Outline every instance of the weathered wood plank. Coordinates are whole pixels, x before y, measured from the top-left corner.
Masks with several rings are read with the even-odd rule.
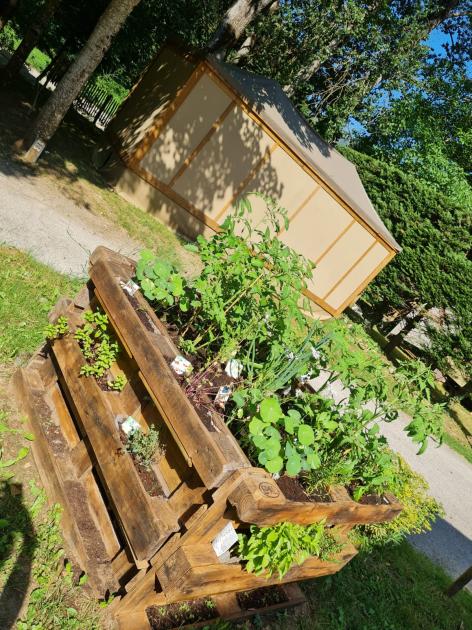
[[[119,280],[127,281],[131,274],[129,265],[120,265],[114,261],[112,266],[109,256],[93,255],[90,273],[98,294],[107,312],[113,314],[114,324],[120,332],[120,336],[125,338],[130,350],[139,366],[144,381],[169,428],[183,446],[206,486],[210,488],[217,487],[233,470],[250,466],[249,461],[223,422],[215,418],[215,431],[210,432],[203,424],[190,402],[182,391],[162,353],[157,346],[156,340],[164,335],[148,331],[119,285]]]
[[[150,498],[144,489],[129,455],[124,452],[119,438],[114,416],[105,402],[99,387],[93,378],[78,377],[83,360],[77,342],[69,337],[54,342],[53,351],[72,399],[78,412],[96,459],[98,472],[110,497],[115,513],[121,524],[136,560],[145,561],[151,557],[169,536],[173,532],[179,529],[178,523],[171,513],[164,499],[155,498],[152,505]]]
[[[319,502],[297,502],[286,499],[270,475],[263,470],[253,468],[245,474],[240,483],[228,497],[229,503],[234,506],[241,521],[262,526],[272,525],[284,521],[288,521],[302,525],[307,525],[325,519],[331,524],[363,524],[390,521],[401,512],[402,507],[391,494],[391,502],[380,505],[361,504],[351,500],[345,491],[341,495],[344,500],[323,503]]]
[[[59,503],[63,509],[61,523],[66,543],[76,557],[80,565],[88,574],[92,586],[101,597],[107,590],[114,591],[118,586],[112,571],[108,554],[98,529],[88,507],[88,491],[76,477],[74,468],[69,460],[69,452],[66,440],[62,435],[52,402],[48,398],[38,373],[29,370],[21,369],[14,374],[12,383],[14,393],[20,408],[27,418],[29,430],[35,435],[35,439],[31,444],[34,460],[50,503]],[[52,433],[53,443],[51,443],[48,431]]]

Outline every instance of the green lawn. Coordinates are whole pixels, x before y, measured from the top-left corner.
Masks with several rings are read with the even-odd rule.
[[[71,279],[56,272],[35,260],[29,255],[12,248],[0,245],[0,320],[1,324],[0,341],[0,363],[6,363],[18,357],[27,356],[33,352],[43,339],[43,329],[47,322],[47,314],[59,297],[63,295],[73,296],[83,283],[76,279]]]

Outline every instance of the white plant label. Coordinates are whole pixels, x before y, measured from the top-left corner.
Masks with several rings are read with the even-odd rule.
[[[128,436],[132,433],[136,431],[141,429],[141,427],[139,423],[131,416],[130,416],[121,424],[121,428],[126,435]]]
[[[241,362],[236,359],[230,359],[227,363],[225,367],[225,373],[232,378],[235,379],[239,378],[239,377],[242,372],[243,366]]]
[[[138,291],[139,287],[134,281],[130,279],[127,283],[123,285],[123,290],[129,294],[130,296],[134,296],[134,294]]]
[[[171,364],[172,369],[179,375],[188,375],[192,372],[193,368],[192,364],[186,359],[182,355],[177,355],[174,359]]]
[[[221,556],[233,546],[238,540],[238,536],[234,527],[232,523],[230,522],[221,530],[215,538],[212,543],[213,548],[217,557]]]

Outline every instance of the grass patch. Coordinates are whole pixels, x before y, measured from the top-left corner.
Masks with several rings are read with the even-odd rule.
[[[83,283],[79,280],[69,278],[36,261],[29,255],[12,248],[0,245],[0,320],[2,324],[2,333],[0,337],[0,363],[6,363],[19,356],[32,353],[44,338],[43,330],[47,322],[47,315],[59,296],[64,295],[73,296]]]
[[[445,432],[444,439],[445,443],[459,454],[465,458],[468,462],[472,464],[472,446],[466,445],[461,441],[460,441],[453,436]]]
[[[48,55],[37,48],[34,48],[28,57],[26,61],[27,65],[41,73],[50,63],[51,59]]]
[[[407,543],[396,546],[385,547],[368,555],[361,554],[336,575],[305,584],[305,590],[314,611],[314,619],[301,623],[300,628],[324,628],[332,630],[391,630],[420,629],[448,630],[461,627],[472,628],[472,596],[465,591],[450,599],[443,594],[452,581],[441,569]]]

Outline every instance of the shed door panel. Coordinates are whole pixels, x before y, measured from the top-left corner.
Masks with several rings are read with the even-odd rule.
[[[177,172],[185,160],[204,138],[213,124],[231,102],[230,97],[216,85],[216,83],[205,73],[197,82],[194,87],[163,129],[156,141],[141,162],[142,166],[159,180],[168,183]]]
[[[318,259],[352,221],[352,216],[324,190],[320,186],[313,196],[290,223],[289,230],[281,235],[282,241],[315,263]]]
[[[317,186],[316,182],[281,148],[277,147],[270,156],[254,173],[239,196],[243,197],[247,194],[252,208],[251,220],[255,226],[263,219],[267,209],[266,203],[263,199],[250,195],[251,192],[257,192],[275,200],[280,208],[285,208],[289,217],[296,212]]]
[[[323,258],[318,263],[313,275],[314,289],[315,294],[324,299],[337,282],[341,280],[344,274],[357,264],[359,259],[375,241],[374,237],[361,225],[355,222],[340,238]]]
[[[173,186],[174,190],[200,210],[215,219],[237,193],[240,186],[265,153],[273,143],[272,139],[248,116],[239,108],[235,108],[228,116]]]
[[[325,297],[326,302],[336,310],[340,308],[345,301],[354,293],[356,293],[358,289],[386,258],[389,254],[388,250],[377,241],[372,249],[366,255],[348,274],[331,293]]]

